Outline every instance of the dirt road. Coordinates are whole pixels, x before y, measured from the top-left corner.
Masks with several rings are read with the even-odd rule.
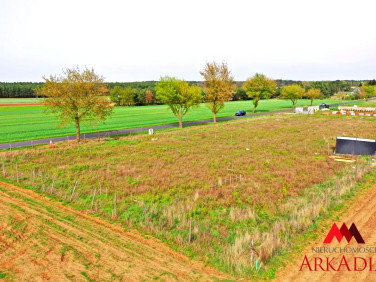
[[[208,281],[231,278],[228,276],[203,265],[205,264],[190,259],[172,250],[159,241],[151,238],[147,239],[135,231],[125,233],[121,227],[70,208],[31,191],[5,183],[0,182],[0,277],[10,280],[35,281],[47,280],[54,281],[138,281],[142,280],[189,281]]]
[[[376,186],[371,187],[350,206],[345,213],[339,215],[339,219],[335,221],[339,229],[344,222],[349,229],[354,222],[366,244],[358,244],[353,237],[348,244],[344,236],[339,244],[335,237],[329,245],[323,243],[334,222],[329,222],[316,241],[306,248],[296,260],[288,265],[279,272],[277,272],[277,280],[280,281],[376,281],[376,253],[315,253],[311,248],[320,247],[329,247],[333,248],[338,247],[376,247]],[[366,268],[362,271],[354,271],[354,257],[358,257],[356,269],[360,270]],[[324,272],[318,265],[315,272],[315,257],[317,264],[322,259],[321,267],[325,270]],[[306,261],[304,259],[306,255],[312,271],[310,271]],[[347,268],[343,259],[344,256],[348,266]],[[327,256],[329,259],[330,265],[327,264]],[[361,258],[365,259],[367,264],[365,268],[365,262]],[[373,257],[370,264],[370,257]],[[329,266],[332,265],[335,271]],[[302,266],[304,260],[304,264],[302,268]]]

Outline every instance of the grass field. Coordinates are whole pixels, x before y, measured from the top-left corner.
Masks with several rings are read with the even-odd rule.
[[[43,106],[16,106],[12,107],[0,107],[0,143],[28,140],[70,135],[75,135],[75,126],[73,125],[61,128],[57,128],[57,121],[54,116],[45,114]],[[151,127],[157,125],[177,123],[177,120],[164,104],[155,106],[127,107],[116,107],[112,116],[104,123],[95,128],[85,125],[82,126],[81,133],[88,133],[101,131],[127,129],[141,127]],[[249,114],[252,109],[252,101],[235,101],[226,103],[225,109],[220,112],[217,117],[233,116],[236,111],[241,110],[246,110]],[[291,108],[291,101],[273,99],[260,102],[257,112],[273,111],[274,110]],[[194,109],[185,116],[183,121],[192,121],[212,118],[212,113],[203,103],[200,108]],[[316,106],[323,102],[330,103],[336,103],[341,101],[331,100],[318,100],[313,102]],[[297,105],[309,105],[311,101],[305,100],[300,100]],[[30,99],[21,99],[26,101]]]
[[[43,102],[43,99],[41,98],[0,98],[0,104],[4,104],[19,103],[39,103]]]
[[[77,209],[105,218],[114,218],[129,228],[136,228],[160,238],[175,248],[193,257],[197,257],[214,265],[219,269],[241,277],[254,275],[254,266],[249,264],[248,248],[252,237],[258,252],[257,260],[262,262],[262,271],[267,271],[267,262],[271,255],[277,253],[280,246],[288,246],[292,236],[305,230],[318,216],[325,212],[327,206],[339,204],[346,197],[353,182],[364,174],[367,166],[360,163],[347,164],[335,162],[329,158],[338,135],[372,138],[375,125],[374,118],[362,117],[318,115],[313,116],[286,114],[233,121],[224,123],[160,132],[153,136],[142,135],[97,141],[92,140],[80,146],[68,146],[65,142],[52,149],[47,147],[0,153],[0,163],[4,162],[7,177],[16,182],[18,169],[18,177],[21,184],[41,192],[51,194]],[[273,227],[276,221],[278,228],[278,238],[275,246],[273,238]]]

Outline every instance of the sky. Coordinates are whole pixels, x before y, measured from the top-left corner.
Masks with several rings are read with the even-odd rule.
[[[314,80],[354,79],[359,80],[376,78],[376,0],[349,1],[345,0],[258,0],[227,0],[188,0],[118,0],[0,0],[0,81],[6,82],[27,81],[37,82],[50,75],[60,75],[64,69],[78,66],[92,68],[108,82],[146,81],[157,80],[162,76],[167,75],[186,80],[202,80],[200,73],[208,62],[226,62],[237,80],[244,80],[259,72],[275,79]]]

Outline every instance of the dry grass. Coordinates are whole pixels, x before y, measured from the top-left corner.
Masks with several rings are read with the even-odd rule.
[[[245,251],[252,236],[260,258],[265,261],[273,252],[273,223],[278,219],[278,246],[286,245],[290,235],[303,230],[325,209],[325,187],[332,187],[334,177],[349,168],[348,164],[335,162],[328,156],[333,152],[336,135],[371,138],[376,119],[345,116],[328,116],[278,115],[157,133],[152,136],[134,136],[112,140],[91,141],[78,147],[60,144],[54,149],[44,148],[2,153],[8,175],[15,180],[15,160],[19,165],[21,182],[25,185],[31,185],[65,200],[73,199],[73,204],[80,209],[95,212],[104,217],[110,217],[114,210],[114,194],[117,195],[117,218],[128,225],[149,232],[183,248],[190,254],[197,254],[232,272],[244,274],[249,266],[248,255],[238,255]],[[218,186],[218,178],[229,179],[242,174],[242,181],[223,182],[223,186]],[[350,183],[341,184],[339,195],[346,193],[353,183],[353,178]],[[192,244],[187,244],[190,217],[192,220]],[[329,204],[338,192],[331,190],[328,194]],[[292,214],[294,214],[294,230],[290,229]],[[96,193],[92,211],[91,207],[94,189]],[[72,196],[73,186],[78,179],[77,188]],[[37,175],[34,181],[31,173],[34,169]],[[324,186],[318,184],[328,181]]]

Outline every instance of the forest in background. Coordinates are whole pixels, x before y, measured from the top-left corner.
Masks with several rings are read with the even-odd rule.
[[[365,85],[376,85],[375,79],[369,81],[347,80],[323,81],[302,81],[277,79],[277,90],[273,98],[279,97],[280,93],[282,87],[293,84],[297,84],[302,86],[307,90],[314,88],[320,89],[325,98],[328,98],[339,92],[349,92],[354,87]],[[158,81],[146,81],[142,82],[108,82],[107,84],[110,89],[112,89],[117,86],[123,88],[132,90],[133,100],[132,104],[136,105],[159,104],[160,102],[155,99],[155,87]],[[16,82],[12,83],[8,82],[0,82],[0,98],[38,98],[38,97],[34,90],[44,85],[42,82]],[[248,100],[250,99],[242,87],[244,81],[235,81],[237,89],[233,95],[231,100]],[[201,87],[203,86],[201,81],[189,81],[190,84],[195,84]]]

